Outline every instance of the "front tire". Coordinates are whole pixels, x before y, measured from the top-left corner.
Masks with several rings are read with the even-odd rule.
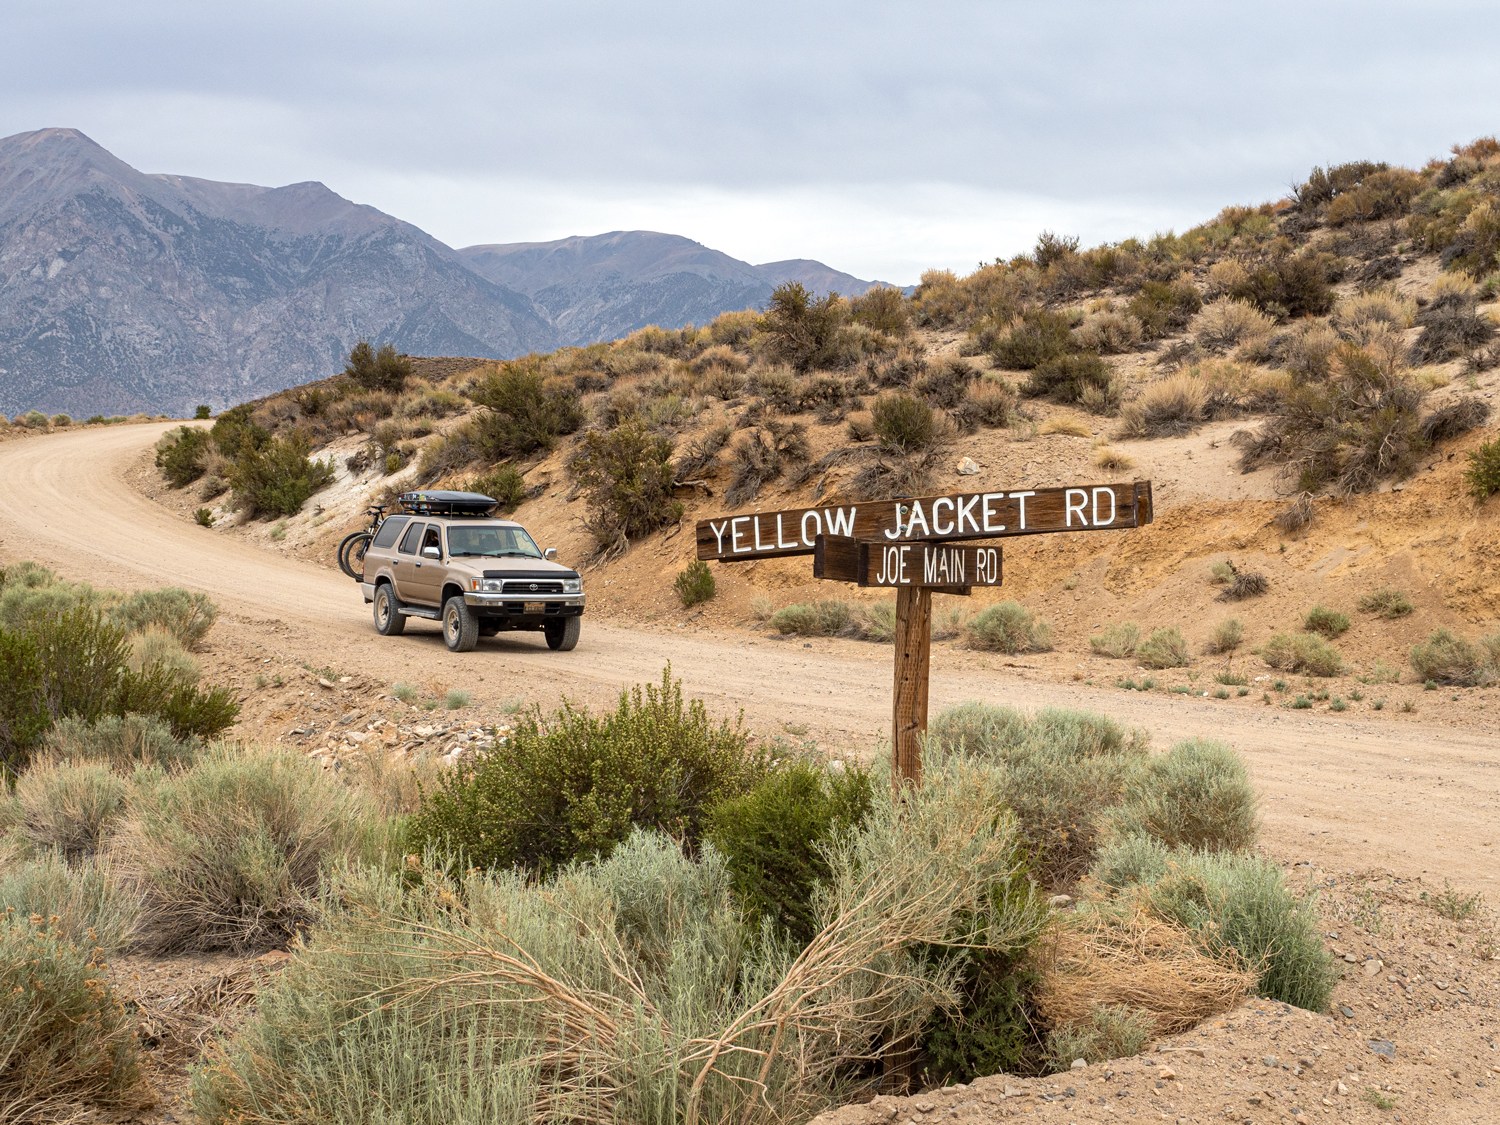
[[[581,633],[581,616],[572,616],[559,621],[549,621],[544,624],[544,634],[549,649],[556,651],[571,651],[576,647]]]
[[[455,652],[470,652],[476,647],[479,633],[478,617],[466,603],[461,595],[455,595],[445,601],[442,620],[444,640],[449,649]]]
[[[382,582],[376,589],[373,604],[374,623],[378,633],[385,636],[396,636],[403,633],[406,625],[406,616],[400,611],[390,583]]]

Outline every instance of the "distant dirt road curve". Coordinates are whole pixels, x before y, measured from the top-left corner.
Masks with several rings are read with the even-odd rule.
[[[175,584],[212,594],[224,612],[212,642],[223,650],[243,638],[313,665],[356,669],[390,682],[440,677],[471,689],[480,704],[520,697],[548,706],[564,695],[591,703],[608,701],[621,687],[658,677],[668,660],[688,691],[764,730],[803,729],[829,751],[868,754],[888,735],[892,670],[889,648],[843,641],[785,642],[744,634],[721,636],[626,629],[586,619],[581,646],[572,654],[550,653],[531,636],[485,643],[472,655],[449,654],[433,628],[419,625],[404,639],[379,638],[354,584],[337,571],[243,546],[241,541],[205,531],[156,505],[127,484],[127,473],[171,424],[93,428],[0,442],[0,559],[34,559],[67,577],[124,589]],[[1311,858],[1340,871],[1388,870],[1494,893],[1500,889],[1500,737],[1391,718],[1377,722],[1337,715],[1248,708],[1189,698],[1020,679],[993,658],[943,648],[934,654],[931,698],[934,711],[967,698],[1020,707],[1064,706],[1094,709],[1148,730],[1158,748],[1190,735],[1225,739],[1247,758],[1262,795],[1266,846],[1283,861]]]

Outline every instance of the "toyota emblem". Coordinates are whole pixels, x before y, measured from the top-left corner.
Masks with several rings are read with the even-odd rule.
[[[529,587],[530,591],[535,592],[539,589],[537,583],[532,582]]]

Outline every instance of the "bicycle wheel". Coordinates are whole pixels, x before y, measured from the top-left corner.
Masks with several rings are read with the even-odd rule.
[[[346,536],[339,546],[337,558],[340,569],[348,576],[357,580],[363,580],[362,560],[372,538],[370,531],[359,531]]]

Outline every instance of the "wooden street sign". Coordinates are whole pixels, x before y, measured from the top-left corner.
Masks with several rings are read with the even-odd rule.
[[[853,582],[862,587],[922,587],[950,593],[967,593],[971,586],[1000,586],[1002,581],[1002,548],[998,545],[979,545],[967,543],[897,542],[864,541],[845,537],[819,536],[815,545],[813,571],[816,578]]]
[[[1124,484],[1090,485],[959,494],[909,499],[873,501],[698,520],[696,527],[697,557],[703,560],[740,561],[814,553],[819,535],[888,542],[980,539],[1058,532],[1073,532],[1135,528],[1152,522],[1151,484],[1148,480]]]
[[[875,501],[714,518],[697,522],[697,558],[729,562],[812,554],[815,577],[896,589],[892,738],[893,784],[897,787],[921,782],[921,740],[927,726],[932,592],[967,593],[972,586],[1000,586],[1003,554],[1000,545],[954,542],[1034,534],[1135,528],[1153,522],[1151,481],[1124,484],[1071,486]]]

